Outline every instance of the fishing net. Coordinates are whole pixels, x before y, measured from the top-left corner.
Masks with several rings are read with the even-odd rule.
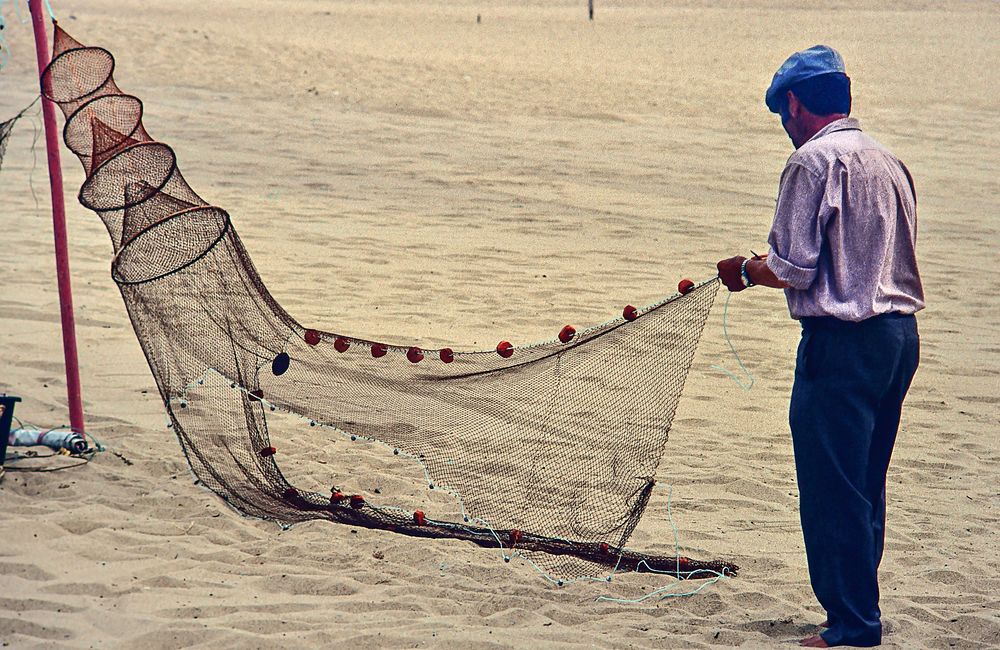
[[[3,158],[5,154],[8,141],[14,125],[20,115],[16,116],[16,117],[4,122],[0,123],[0,169],[2,169]]]
[[[8,142],[16,122],[24,116],[34,103],[33,103],[8,120],[0,123],[0,169],[2,169],[2,165]]]
[[[555,580],[604,575],[610,570],[663,570],[683,578],[735,572],[731,563],[637,553],[625,547],[649,500],[679,397],[719,282],[712,280],[649,307],[626,309],[621,318],[576,333],[567,327],[552,341],[472,352],[432,350],[303,327],[279,306],[266,289],[225,210],[205,203],[183,180],[172,148],[151,138],[142,125],[143,103],[115,86],[113,57],[106,49],[83,46],[56,27],[53,59],[43,76],[43,90],[66,113],[65,141],[87,171],[78,199],[102,218],[115,245],[112,273],[160,391],[171,425],[198,480],[244,513],[289,524],[318,518],[422,537],[459,538],[522,556]]]

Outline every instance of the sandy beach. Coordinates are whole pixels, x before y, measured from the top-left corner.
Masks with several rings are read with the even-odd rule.
[[[552,338],[565,323],[593,325],[673,293],[680,278],[709,279],[718,259],[748,249],[764,252],[780,173],[792,146],[762,99],[775,68],[792,52],[823,42],[841,51],[853,82],[854,117],[907,164],[916,181],[919,222],[918,255],[928,306],[919,316],[922,363],[906,402],[889,481],[887,544],[881,575],[884,646],[895,648],[1000,648],[1000,305],[996,268],[1000,231],[1000,5],[986,1],[842,2],[792,9],[777,1],[602,2],[589,23],[584,1],[440,2],[301,0],[143,3],[136,0],[53,1],[59,22],[75,39],[113,51],[118,85],[143,100],[148,133],[174,147],[186,179],[203,198],[228,210],[272,295],[303,324],[379,339],[472,350]],[[62,152],[87,430],[109,448],[84,466],[46,473],[8,471],[0,492],[0,642],[11,648],[611,647],[638,648],[781,647],[816,630],[824,616],[810,589],[799,522],[787,409],[799,332],[779,291],[754,290],[733,295],[728,305],[728,334],[756,382],[746,391],[713,366],[740,372],[723,334],[724,292],[716,300],[682,396],[649,508],[628,546],[667,554],[678,551],[696,558],[730,558],[742,567],[739,577],[708,584],[637,574],[556,588],[525,562],[503,563],[501,552],[454,541],[424,540],[318,521],[290,527],[244,517],[192,480],[110,272],[112,248],[100,219],[75,201],[84,174],[67,149]],[[32,147],[39,118],[18,122],[0,168],[0,391],[20,396],[18,418],[46,429],[68,422],[44,146]],[[30,104],[38,89],[31,29],[6,5],[10,64],[0,72],[0,122]],[[596,598],[637,599],[666,586],[694,595],[624,604]],[[7,468],[72,464],[66,458],[9,462]],[[362,466],[366,490],[394,480]]]

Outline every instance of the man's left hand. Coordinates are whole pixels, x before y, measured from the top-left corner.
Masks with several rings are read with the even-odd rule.
[[[738,292],[746,289],[741,273],[742,264],[747,259],[741,255],[718,261],[717,266],[720,279],[731,292]]]

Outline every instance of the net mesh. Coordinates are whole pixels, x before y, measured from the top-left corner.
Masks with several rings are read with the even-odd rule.
[[[34,103],[33,103],[8,120],[0,123],[0,169],[2,169],[3,160],[11,134],[17,121],[24,116]]]
[[[53,60],[43,75],[43,90],[66,113],[65,140],[87,171],[78,199],[101,216],[115,246],[112,273],[158,386],[173,429],[198,480],[244,513],[289,524],[317,518],[420,536],[457,538],[519,554],[558,580],[607,574],[609,570],[664,570],[684,578],[736,571],[732,563],[638,553],[625,547],[648,502],[683,385],[718,286],[715,280],[604,324],[538,344],[472,352],[428,350],[303,327],[277,304],[265,287],[225,210],[205,203],[182,179],[173,149],[152,139],[142,126],[142,102],[118,89],[113,79],[114,59],[107,50],[81,45],[56,26]]]

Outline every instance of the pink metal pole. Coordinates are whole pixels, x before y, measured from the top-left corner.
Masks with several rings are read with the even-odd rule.
[[[70,423],[74,431],[85,432],[72,298],[68,243],[59,148],[59,135],[55,115],[55,106],[42,92],[42,107],[50,182],[57,276],[60,304]],[[43,14],[42,0],[29,0],[29,6],[32,17],[38,67],[40,79],[50,60],[46,31]]]

